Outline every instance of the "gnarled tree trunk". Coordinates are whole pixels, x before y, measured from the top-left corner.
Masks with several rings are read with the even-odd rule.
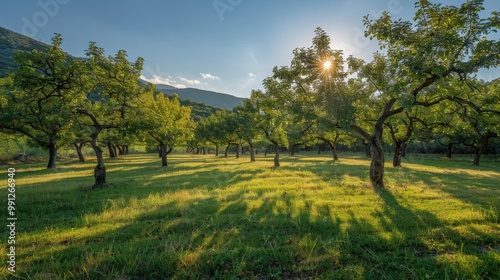
[[[91,135],[91,140],[92,138],[91,144],[94,151],[96,155],[97,160],[97,164],[95,168],[94,169],[94,174],[95,182],[93,187],[96,188],[101,188],[105,186],[106,182],[106,169],[104,164],[103,153],[102,149],[98,146],[97,141],[97,137],[100,131],[100,129],[96,129]]]
[[[112,158],[116,158],[117,156],[115,148],[113,144],[109,141],[108,140],[107,145],[109,153],[109,157]]]
[[[47,169],[52,169],[56,168],[56,164],[57,148],[57,144],[55,140],[54,140],[50,142],[48,146],[49,152],[49,159],[47,167]]]
[[[74,148],[75,147],[79,160],[79,162],[85,162],[85,158],[83,154],[82,149],[84,144],[82,143],[73,143]]]
[[[249,145],[250,158],[251,162],[255,162],[256,161],[255,154],[255,149],[253,143],[254,142],[250,139],[248,140],[247,141]]]
[[[395,144],[395,147],[393,159],[393,167],[401,167],[402,156],[403,154],[404,145],[401,141],[397,141]]]
[[[274,144],[275,153],[274,162],[274,166],[275,168],[280,167],[279,156],[280,158],[279,151],[279,147],[277,143]]]

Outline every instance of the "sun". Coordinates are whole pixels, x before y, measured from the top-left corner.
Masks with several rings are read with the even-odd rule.
[[[323,64],[323,68],[326,70],[330,69],[332,66],[332,62],[330,61],[325,61]]]

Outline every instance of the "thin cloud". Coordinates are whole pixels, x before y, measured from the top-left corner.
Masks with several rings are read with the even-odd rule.
[[[217,76],[207,73],[200,73],[203,78],[203,79],[210,80],[219,80],[221,79]]]
[[[145,76],[141,75],[140,78],[141,79],[150,83],[154,84],[169,85],[178,88],[186,88],[186,86],[182,84],[176,82],[171,76],[167,77],[163,77],[156,75],[154,75],[150,78],[146,78]]]
[[[180,80],[190,85],[197,85],[201,83],[199,80],[194,80],[196,79],[191,80],[183,77],[178,77]]]

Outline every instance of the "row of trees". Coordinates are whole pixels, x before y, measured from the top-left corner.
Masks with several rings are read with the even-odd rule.
[[[22,134],[28,138],[32,145],[46,148],[49,152],[48,168],[55,168],[57,151],[61,145],[70,144],[75,147],[81,160],[84,160],[81,150],[84,144],[91,144],[97,158],[97,164],[94,170],[95,187],[101,187],[107,182],[102,147],[107,146],[111,156],[115,156],[116,148],[122,154],[127,153],[128,145],[136,141],[154,141],[161,150],[164,166],[169,147],[176,145],[189,136],[191,126],[190,107],[181,106],[177,97],[169,98],[157,93],[154,86],[141,84],[139,78],[143,64],[143,59],[139,58],[134,62],[128,62],[126,51],[120,50],[113,56],[105,56],[104,50],[92,42],[86,51],[86,59],[72,58],[60,48],[63,39],[57,34],[52,41],[52,47],[45,52],[36,50],[29,52],[21,51],[16,53],[14,58],[19,68],[8,77],[1,80],[1,107],[0,127],[2,132]]]
[[[374,186],[384,186],[385,143],[392,143],[395,150],[393,164],[399,167],[405,146],[411,140],[429,141],[433,139],[450,147],[459,143],[473,147],[475,153],[474,164],[479,164],[479,156],[499,134],[500,86],[498,82],[484,83],[471,76],[480,69],[498,66],[500,59],[500,41],[487,37],[500,26],[499,14],[494,12],[490,18],[481,20],[482,0],[471,0],[459,7],[440,5],[422,1],[416,4],[418,9],[413,22],[399,20],[395,21],[386,12],[376,21],[365,17],[366,35],[379,40],[382,51],[375,53],[372,61],[368,62],[352,57],[344,58],[341,50],[331,49],[331,38],[319,27],[310,48],[297,48],[289,66],[275,67],[272,75],[263,81],[263,90],[253,90],[250,97],[232,111],[221,110],[197,123],[192,121],[189,107],[181,106],[177,97],[169,98],[157,93],[154,86],[140,84],[139,79],[143,64],[142,57],[130,63],[124,50],[105,57],[104,50],[93,43],[89,45],[84,59],[73,59],[60,49],[62,38],[56,34],[48,51],[17,52],[14,58],[20,68],[0,82],[0,128],[2,132],[23,134],[35,145],[47,148],[50,156],[48,168],[55,168],[57,149],[61,144],[73,144],[80,154],[83,144],[90,143],[98,160],[94,173],[96,188],[107,183],[102,148],[107,146],[112,157],[115,152],[126,153],[128,145],[137,140],[158,148],[163,166],[167,166],[167,154],[176,146],[213,146],[217,156],[220,148],[235,145],[238,157],[241,146],[249,147],[251,161],[255,160],[255,143],[265,143],[275,149],[274,166],[279,167],[280,147],[289,147],[292,154],[297,146],[325,141],[332,149],[332,157],[337,160],[336,147],[339,142],[346,144],[362,141],[371,151],[370,179]]]
[[[330,37],[319,27],[311,47],[296,49],[290,66],[273,68],[273,75],[263,81],[264,91],[253,91],[250,99],[229,114],[216,115],[201,124],[199,134],[217,147],[223,143],[239,145],[244,140],[252,147],[251,142],[260,132],[278,151],[278,147],[289,146],[293,154],[294,146],[320,140],[330,144],[335,159],[336,144],[340,141],[348,141],[353,131],[371,149],[370,180],[376,186],[384,186],[384,143],[392,143],[394,151],[393,166],[400,166],[406,144],[413,139],[424,141],[439,141],[450,148],[458,143],[472,147],[475,154],[473,163],[478,166],[480,156],[499,134],[500,99],[499,80],[488,83],[475,79],[473,74],[482,68],[498,67],[500,59],[500,41],[489,38],[491,32],[496,32],[500,24],[499,13],[495,11],[490,18],[481,19],[482,1],[468,1],[459,7],[433,4],[427,0],[416,3],[418,10],[413,21],[393,20],[387,12],[375,21],[365,17],[366,36],[379,40],[382,51],[374,54],[372,61],[368,62],[353,57],[343,58],[342,51],[331,49]],[[275,152],[275,166],[279,166],[279,153]]]

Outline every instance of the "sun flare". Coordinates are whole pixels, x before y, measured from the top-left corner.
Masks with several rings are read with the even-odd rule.
[[[331,68],[332,67],[332,63],[331,61],[327,61],[323,63],[323,68],[327,70]]]

